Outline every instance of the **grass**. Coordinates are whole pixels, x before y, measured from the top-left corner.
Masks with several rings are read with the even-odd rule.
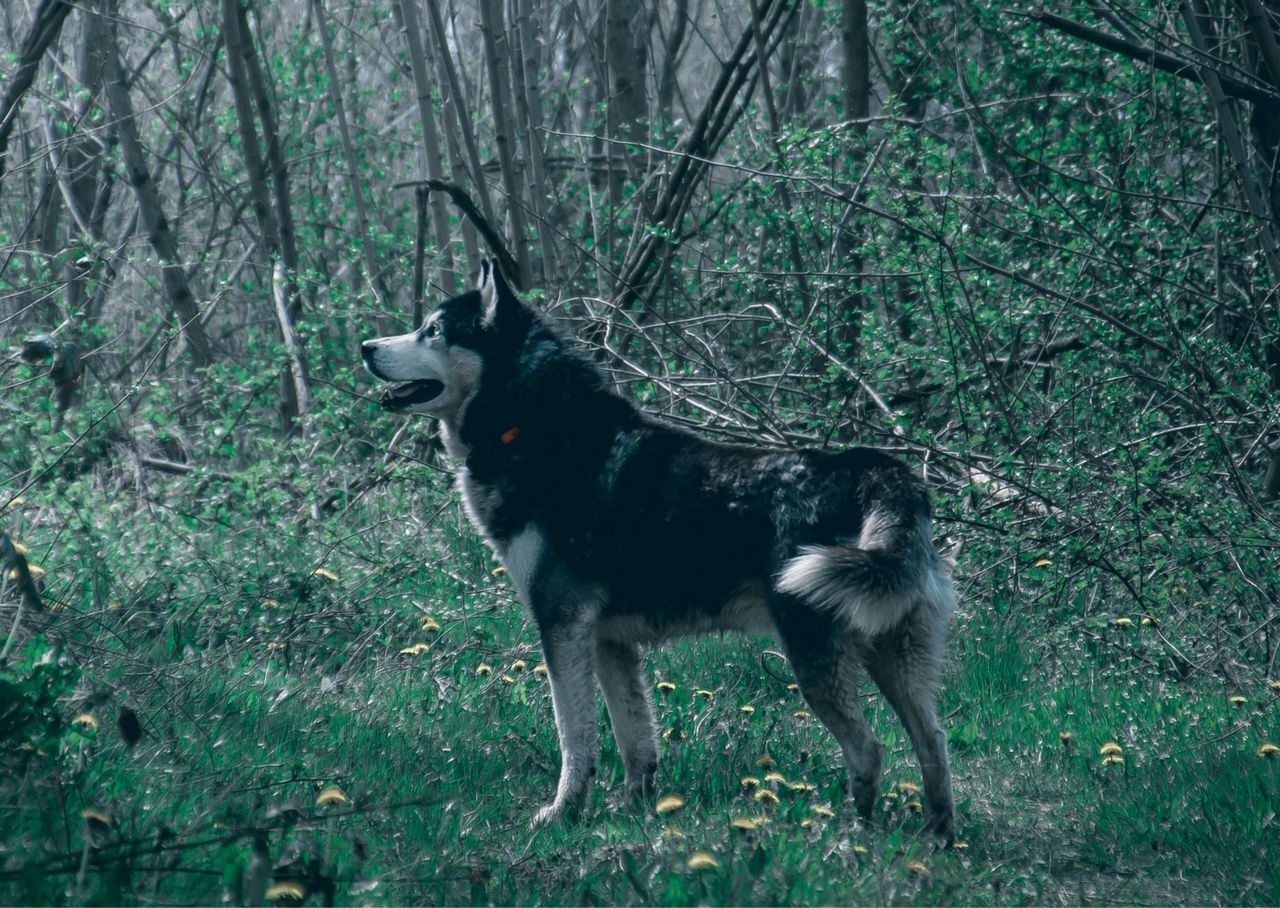
[[[679,642],[649,656],[652,679],[676,685],[655,695],[664,740],[658,790],[682,797],[683,807],[661,816],[617,807],[623,774],[601,705],[602,752],[599,779],[585,813],[573,823],[533,831],[528,819],[554,789],[558,749],[534,632],[505,580],[452,506],[432,492],[430,510],[378,495],[315,533],[271,538],[171,514],[205,561],[148,550],[155,536],[130,536],[128,516],[108,535],[134,559],[115,585],[133,591],[126,602],[107,601],[68,564],[47,565],[67,607],[39,619],[55,653],[84,667],[79,688],[63,700],[63,713],[92,712],[99,726],[66,724],[53,751],[13,750],[3,756],[11,778],[0,786],[0,899],[7,903],[86,902],[203,903],[237,898],[260,836],[281,879],[304,880],[316,904],[330,885],[337,903],[564,904],[1109,903],[1280,904],[1279,760],[1257,755],[1263,742],[1280,740],[1280,693],[1260,683],[1243,690],[1207,673],[1173,673],[1164,655],[1174,629],[1040,610],[1054,579],[1047,565],[1007,602],[970,582],[953,641],[943,707],[951,740],[963,848],[938,854],[924,849],[912,785],[920,780],[903,731],[869,687],[868,714],[888,752],[877,829],[860,830],[840,807],[844,779],[835,743],[790,688],[790,671],[766,639],[716,638]],[[114,710],[125,699],[144,721],[145,737],[131,750],[114,730]],[[107,813],[111,827],[94,829],[80,815],[88,807]],[[320,807],[318,793],[335,785],[346,798]],[[1118,744],[1122,762],[1104,763],[1100,747]],[[708,852],[715,865],[690,868],[695,852]],[[23,641],[32,661],[45,649],[32,637]],[[734,819],[760,817],[756,829],[734,828]],[[786,782],[762,781],[771,769]]]

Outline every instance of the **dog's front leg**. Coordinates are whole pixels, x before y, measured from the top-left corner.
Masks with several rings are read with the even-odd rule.
[[[640,648],[637,644],[601,639],[597,643],[597,674],[607,705],[615,737],[625,770],[625,791],[628,802],[639,803],[653,797],[658,756],[658,740]]]
[[[595,770],[597,727],[594,666],[595,622],[584,615],[569,621],[559,621],[542,627],[542,644],[550,682],[561,756],[561,770],[555,799],[535,814],[534,823],[538,824],[560,819],[567,811],[579,809],[585,801]]]

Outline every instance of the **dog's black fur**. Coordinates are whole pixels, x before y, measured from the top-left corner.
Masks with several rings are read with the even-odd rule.
[[[951,602],[950,588],[928,535],[930,503],[924,484],[901,461],[870,447],[839,452],[783,451],[711,442],[653,419],[613,392],[591,360],[517,299],[494,270],[488,287],[443,302],[432,331],[484,364],[478,386],[463,411],[446,429],[464,459],[462,485],[470,512],[500,556],[520,560],[510,549],[521,534],[534,533],[533,565],[511,572],[544,637],[566,764],[556,802],[549,811],[559,813],[566,801],[582,798],[584,757],[567,738],[568,664],[548,640],[596,640],[595,655],[582,654],[603,681],[612,715],[617,701],[641,713],[633,683],[636,644],[717,628],[773,632],[782,642],[806,698],[842,744],[859,811],[870,814],[882,754],[864,721],[856,688],[859,666],[866,666],[908,726],[925,774],[926,807],[931,830],[945,840],[953,838],[952,802],[945,741],[936,718],[936,688]],[[651,791],[656,749],[614,719],[632,790]],[[391,372],[368,341],[364,357],[375,374]],[[613,657],[626,670],[600,664]]]

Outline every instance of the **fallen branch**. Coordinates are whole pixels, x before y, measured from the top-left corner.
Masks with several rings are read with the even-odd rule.
[[[517,261],[508,249],[501,236],[478,208],[463,188],[453,183],[441,180],[428,179],[426,180],[408,181],[395,184],[395,188],[416,187],[425,187],[428,192],[434,191],[446,193],[463,214],[473,223],[493,252],[498,258],[504,274],[508,280],[517,283],[517,289],[528,289],[519,283],[521,273]]]

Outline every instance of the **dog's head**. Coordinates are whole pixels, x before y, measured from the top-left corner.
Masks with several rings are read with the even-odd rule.
[[[534,316],[512,292],[495,261],[483,263],[476,289],[444,301],[413,333],[363,341],[360,354],[367,369],[379,379],[400,383],[384,392],[380,401],[383,408],[391,412],[432,416],[449,422],[458,420],[478,390],[487,364],[491,365],[513,336],[521,337]]]

